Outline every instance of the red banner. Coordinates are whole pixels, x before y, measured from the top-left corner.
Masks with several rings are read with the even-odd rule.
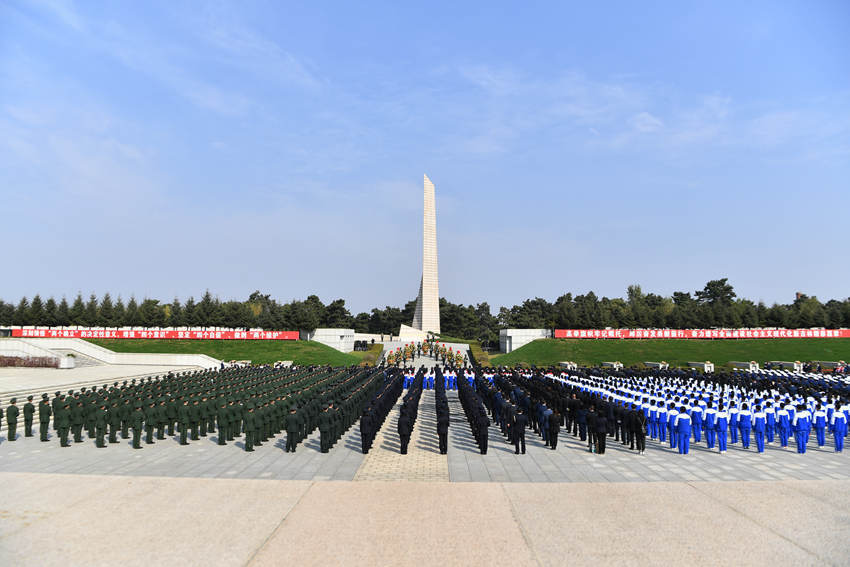
[[[784,338],[850,338],[850,329],[557,329],[554,333],[554,338],[593,339],[761,339]]]
[[[186,331],[164,330],[136,330],[102,329],[67,330],[40,328],[12,329],[12,336],[24,338],[69,338],[92,339],[187,339],[240,340],[299,340],[299,331]]]

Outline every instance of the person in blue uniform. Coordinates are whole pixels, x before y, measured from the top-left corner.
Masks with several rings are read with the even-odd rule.
[[[776,412],[778,433],[780,441],[780,445],[783,449],[788,446],[788,441],[790,434],[791,427],[790,416],[786,405],[782,405]]]
[[[822,407],[819,402],[813,415],[813,420],[812,424],[815,430],[818,447],[823,447],[826,441],[827,413]]]
[[[715,429],[717,433],[717,440],[719,453],[725,453],[727,449],[727,432],[729,421],[728,413],[725,411],[723,403],[719,403],[718,410],[715,419]]]
[[[690,411],[689,411],[692,423],[692,429],[695,444],[701,442],[701,433],[703,425],[703,415],[704,417],[703,409],[696,401],[692,401]]]
[[[675,433],[678,437],[678,446],[679,454],[687,455],[689,451],[689,446],[692,424],[692,417],[687,413],[687,409],[684,405],[681,406],[674,425]]]
[[[767,444],[772,444],[775,439],[776,417],[775,409],[772,402],[767,402],[764,409],[766,420],[766,440]]]
[[[717,410],[712,407],[712,402],[710,399],[706,405],[704,412],[705,417],[704,422],[706,441],[708,449],[713,449],[715,445],[716,435],[716,430],[715,430]]]
[[[738,441],[738,435],[739,431],[738,426],[738,418],[739,410],[736,403],[732,402],[730,405],[728,412],[729,416],[729,428],[730,442],[735,445]]]
[[[747,403],[743,404],[738,414],[738,429],[740,433],[742,445],[744,449],[749,449],[752,425],[752,413],[749,409]]]
[[[792,424],[797,444],[797,452],[801,454],[805,454],[807,444],[811,429],[811,415],[806,406],[801,404],[797,408]]]
[[[664,443],[666,440],[667,418],[667,409],[663,401],[660,401],[658,405],[657,417],[657,433],[659,442]]]
[[[755,407],[756,412],[753,416],[753,430],[758,452],[763,454],[765,443],[766,415],[762,410],[760,406]]]
[[[667,416],[667,431],[670,441],[670,448],[673,449],[677,448],[677,434],[675,429],[675,425],[679,412],[671,402],[668,407]]]
[[[835,410],[831,418],[830,423],[833,432],[836,452],[842,452],[843,450],[844,439],[847,432],[847,418],[840,402],[836,402],[835,406]]]

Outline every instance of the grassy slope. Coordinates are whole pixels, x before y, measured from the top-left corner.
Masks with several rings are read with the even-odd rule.
[[[383,350],[383,345],[379,343],[378,344],[370,345],[368,351],[355,351],[348,354],[359,359],[361,365],[367,365],[365,364],[374,365],[376,362],[378,357]]]
[[[556,364],[562,361],[572,361],[582,364],[597,364],[603,361],[619,361],[628,366],[648,361],[666,361],[673,365],[681,365],[690,361],[711,361],[719,366],[731,361],[744,361],[755,360],[761,362],[772,360],[794,361],[825,360],[850,360],[850,339],[845,338],[825,339],[799,339],[688,340],[651,339],[641,340],[547,339],[540,339],[510,353],[490,358],[493,365],[510,365],[522,363],[540,365]]]
[[[439,340],[446,343],[455,343],[468,344],[473,355],[481,366],[491,366],[490,356],[483,350],[479,341],[475,340],[464,339],[453,337],[446,335],[440,335]]]
[[[269,363],[281,360],[291,360],[298,364],[306,365],[313,364],[329,364],[335,366],[358,364],[362,358],[348,354],[342,353],[318,342],[297,341],[249,340],[167,340],[145,339],[91,339],[90,342],[118,352],[169,353],[205,354],[221,360],[250,360],[254,363]]]

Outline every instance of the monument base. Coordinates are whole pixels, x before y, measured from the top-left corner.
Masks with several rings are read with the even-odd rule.
[[[399,332],[399,336],[398,340],[403,342],[416,341],[423,341],[428,338],[428,333],[412,327],[402,324]]]

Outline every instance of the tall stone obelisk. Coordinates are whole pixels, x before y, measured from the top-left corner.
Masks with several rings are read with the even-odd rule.
[[[438,265],[436,225],[435,187],[426,174],[424,180],[423,240],[423,262],[422,275],[412,328],[422,331],[440,333],[439,289],[438,282]]]

